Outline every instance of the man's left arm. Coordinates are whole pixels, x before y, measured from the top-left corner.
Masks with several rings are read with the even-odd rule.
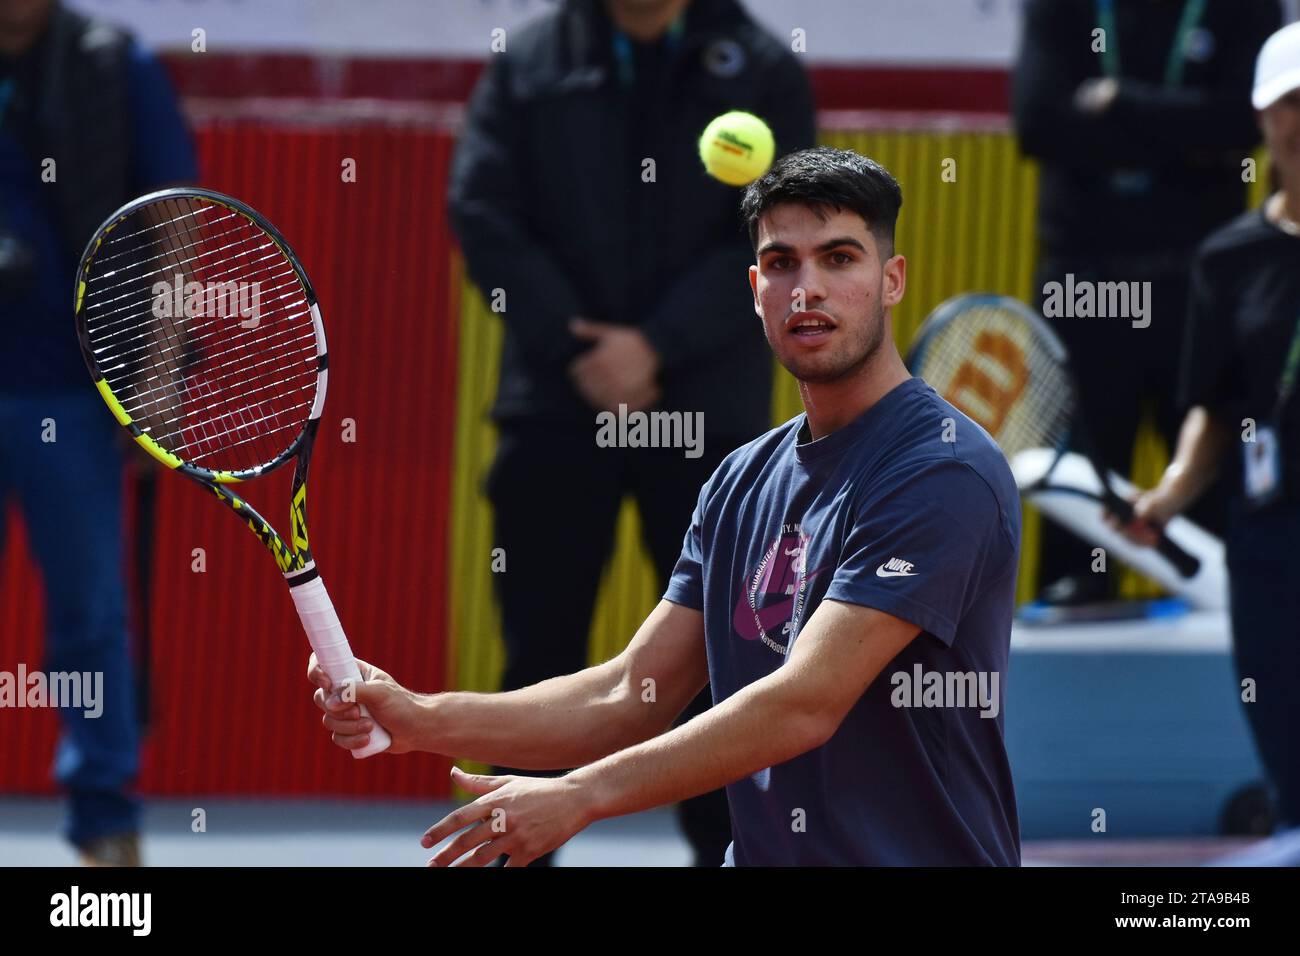
[[[631,813],[693,797],[791,759],[825,743],[882,670],[921,631],[918,626],[873,608],[828,600],[821,603],[800,633],[786,664],[692,720],[667,733],[583,767],[569,777],[589,792],[592,820]]]
[[[560,778],[466,775],[454,769],[458,785],[482,796],[445,817],[426,832],[422,844],[429,848],[467,827],[432,858],[429,864],[447,866],[464,857],[468,865],[483,865],[504,853],[510,866],[522,866],[558,847],[592,822],[686,799],[718,788],[767,767],[779,764],[823,744],[878,675],[921,628],[873,608],[824,599],[801,631],[786,664],[678,728],[604,758]]]

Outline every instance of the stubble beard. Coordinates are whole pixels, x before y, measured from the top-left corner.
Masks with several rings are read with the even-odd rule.
[[[874,313],[869,320],[856,328],[851,336],[830,355],[818,354],[801,356],[777,355],[781,363],[800,383],[819,384],[831,382],[856,375],[876,354],[884,342],[884,307],[877,298],[874,307]],[[836,331],[845,332],[844,325],[839,325]]]

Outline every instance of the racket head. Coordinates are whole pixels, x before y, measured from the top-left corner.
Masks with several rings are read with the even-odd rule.
[[[322,411],[328,379],[327,349],[319,307],[311,283],[288,243],[269,221],[240,200],[202,188],[173,188],[139,197],[112,214],[90,239],[78,267],[74,306],[78,340],[92,380],[117,420],[148,453],[167,466],[216,485],[241,481],[273,470],[307,447]]]
[[[1018,299],[991,293],[965,293],[943,302],[923,322],[906,360],[910,370],[933,387],[943,397],[986,430],[1013,464],[1030,462],[1044,479],[1069,444],[1079,402],[1064,345],[1043,319]],[[1051,454],[1025,454],[1041,449],[1049,449]]]

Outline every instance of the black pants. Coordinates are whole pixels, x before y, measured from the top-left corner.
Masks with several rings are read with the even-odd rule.
[[[618,515],[624,495],[633,494],[638,506],[645,543],[664,589],[679,556],[701,487],[730,450],[748,439],[705,436],[702,456],[688,459],[681,448],[604,448],[596,446],[594,421],[559,425],[548,423],[504,423],[500,429],[498,449],[487,482],[494,515],[494,546],[505,549],[506,571],[493,576],[501,612],[506,661],[502,690],[512,690],[584,668],[592,615],[602,571],[611,554]],[[678,818],[700,866],[719,866],[732,833],[724,789],[681,802]],[[711,699],[707,687],[679,718],[685,721],[710,707]],[[500,773],[521,772],[498,767]]]
[[[1295,546],[1300,537],[1300,503],[1281,504],[1253,514],[1247,513],[1239,498],[1230,504],[1226,552],[1229,576],[1234,659],[1239,682],[1250,677],[1256,684],[1255,701],[1242,702],[1257,749],[1272,786],[1278,810],[1279,829],[1300,826],[1300,586],[1300,555]],[[1241,468],[1238,450],[1233,447],[1223,467]]]
[[[1065,283],[1067,273],[1073,273],[1075,282],[1150,282],[1148,327],[1134,327],[1129,317],[1045,317],[1067,348],[1079,391],[1079,401],[1098,457],[1108,468],[1125,477],[1131,475],[1133,446],[1146,402],[1153,406],[1156,425],[1173,456],[1182,419],[1178,402],[1180,363],[1188,300],[1187,273],[1181,269],[1121,269],[1119,264],[1100,264],[1082,260],[1044,258],[1036,273],[1040,312],[1047,282]],[[1090,574],[1093,547],[1049,520],[1043,524],[1039,580],[1044,586],[1064,576]],[[1221,481],[1214,484],[1187,516],[1216,536],[1224,533],[1226,502]]]

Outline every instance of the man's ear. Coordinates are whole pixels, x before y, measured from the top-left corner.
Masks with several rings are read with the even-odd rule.
[[[895,254],[882,265],[882,303],[886,308],[895,306],[903,299],[906,283],[906,259],[901,255]]]
[[[759,299],[757,291],[758,269],[757,265],[751,265],[748,271],[748,275],[752,293],[755,313],[762,319],[762,313]]]

